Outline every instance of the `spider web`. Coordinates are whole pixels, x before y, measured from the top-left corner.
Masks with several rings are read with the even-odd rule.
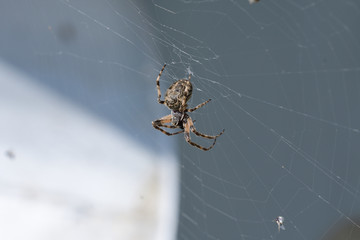
[[[50,61],[46,66],[50,67],[58,62],[69,62],[65,69],[72,69],[73,64],[87,70],[86,78],[79,73],[80,82],[73,83],[66,79],[67,73],[59,69],[49,69],[45,75],[51,77],[48,84],[70,94],[75,101],[113,121],[119,122],[132,138],[142,144],[148,144],[150,135],[157,139],[150,144],[154,151],[168,151],[179,155],[178,167],[181,171],[179,220],[177,239],[330,239],[338,228],[344,226],[346,239],[357,239],[360,231],[360,149],[360,84],[359,80],[360,62],[360,37],[358,27],[360,19],[360,6],[356,0],[343,1],[331,0],[283,1],[265,0],[252,4],[245,0],[143,1],[122,1],[108,0],[101,4],[95,1],[58,0],[40,7],[53,9],[71,18],[76,27],[66,22],[56,32],[53,28],[54,16],[25,1],[29,10],[41,13],[39,23],[49,28],[49,38],[56,37],[60,43],[43,47],[34,45],[32,49],[35,56]],[[151,128],[150,121],[169,113],[164,106],[156,104],[155,80],[164,62],[167,66],[160,80],[162,95],[171,83],[192,73],[193,96],[188,105],[192,107],[211,98],[211,102],[191,114],[198,132],[214,135],[225,129],[212,151],[204,152],[187,144],[181,136],[175,136],[177,149],[165,136]],[[284,216],[286,230],[279,232],[274,218]],[[208,147],[212,142],[193,136],[193,141]],[[86,94],[85,84],[93,89],[94,99]],[[105,48],[102,52],[100,43],[118,47],[123,50]],[[95,71],[100,68],[109,74],[107,80]],[[75,28],[84,37],[73,41]],[[109,88],[108,81],[119,83],[117,88]],[[87,81],[100,81],[100,86],[92,84]],[[127,111],[119,112],[118,107]]]

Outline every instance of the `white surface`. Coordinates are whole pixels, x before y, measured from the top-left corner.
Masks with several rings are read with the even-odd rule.
[[[0,158],[0,239],[88,239],[140,239],[174,239],[176,233],[178,200],[178,173],[176,159],[172,156],[156,155],[129,138],[117,128],[78,107],[74,106],[63,98],[43,87],[37,85],[32,81],[0,62],[0,149],[1,153]],[[15,154],[13,159],[6,155],[7,150]]]

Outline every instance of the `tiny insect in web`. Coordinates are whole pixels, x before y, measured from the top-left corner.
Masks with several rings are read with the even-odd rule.
[[[203,134],[197,131],[194,126],[194,122],[191,118],[186,112],[192,112],[198,109],[208,103],[211,99],[208,100],[200,104],[193,108],[188,109],[187,103],[192,95],[192,85],[190,81],[191,77],[191,73],[188,79],[181,79],[175,82],[167,89],[164,100],[161,100],[160,82],[159,82],[161,75],[167,65],[165,64],[161,70],[156,80],[158,96],[157,100],[160,104],[164,104],[166,106],[171,110],[171,114],[170,114],[152,122],[154,128],[169,136],[175,135],[184,132],[184,136],[186,141],[193,146],[205,151],[211,150],[215,144],[218,137],[223,134],[224,130],[217,135],[214,136]],[[211,146],[206,148],[192,141],[191,142],[190,131],[196,135],[205,138],[214,140]],[[175,132],[171,133],[164,130],[160,127],[174,129],[179,128],[182,130]]]
[[[277,217],[277,218],[273,220],[273,221],[277,223],[278,227],[278,231],[283,230],[285,230],[284,223],[284,219],[285,221],[284,217],[280,216]]]

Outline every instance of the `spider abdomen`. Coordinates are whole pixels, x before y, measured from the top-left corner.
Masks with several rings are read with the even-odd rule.
[[[191,82],[187,79],[182,79],[173,83],[167,90],[165,96],[165,105],[170,109],[175,111],[179,111],[181,112],[185,110],[187,101],[191,98],[192,92],[192,86]]]

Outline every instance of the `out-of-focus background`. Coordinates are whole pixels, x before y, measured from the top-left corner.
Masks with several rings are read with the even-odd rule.
[[[358,1],[276,0],[248,1],[176,1],[156,0],[150,1],[82,0],[26,1],[2,1],[0,10],[0,239],[160,239],[360,239],[360,107],[360,5]],[[191,107],[211,98],[212,102],[190,114],[198,131],[212,135],[226,129],[211,151],[205,152],[188,145],[182,135],[169,137],[152,128],[151,121],[171,113],[165,106],[158,104],[155,81],[164,62],[167,66],[160,80],[163,96],[171,83],[192,73],[193,96],[189,103]],[[280,231],[273,220],[283,215],[285,230]],[[192,135],[193,141],[208,147],[212,142]]]

